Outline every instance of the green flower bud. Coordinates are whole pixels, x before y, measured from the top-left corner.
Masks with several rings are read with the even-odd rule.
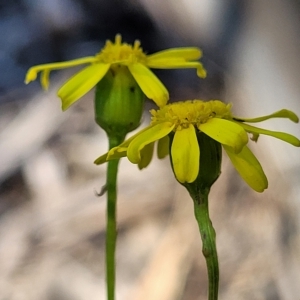
[[[96,85],[95,106],[95,118],[98,125],[104,129],[109,136],[121,136],[125,137],[127,133],[135,129],[139,126],[143,111],[144,103],[144,94],[129,71],[127,67],[120,65],[114,65],[116,66],[110,68],[110,69],[101,81]]]

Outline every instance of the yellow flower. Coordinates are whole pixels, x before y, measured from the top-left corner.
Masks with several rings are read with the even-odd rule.
[[[41,84],[44,89],[49,88],[49,75],[52,70],[62,69],[88,63],[89,65],[69,79],[58,91],[58,95],[62,101],[62,109],[65,110],[71,105],[88,92],[105,76],[109,69],[113,71],[118,69],[119,66],[126,66],[146,96],[154,101],[160,107],[166,104],[169,98],[168,92],[166,88],[150,69],[151,68],[164,69],[193,68],[197,69],[197,75],[202,78],[206,78],[206,71],[200,62],[196,61],[202,56],[201,50],[195,47],[179,48],[173,48],[158,52],[151,55],[146,55],[143,51],[138,40],[135,41],[133,46],[121,41],[121,35],[117,34],[115,38],[115,43],[107,41],[103,49],[94,56],[87,57],[59,63],[53,63],[35,66],[28,70],[25,80],[26,84],[36,79],[39,72],[41,72]]]
[[[248,147],[248,133],[252,134],[252,139],[257,141],[259,134],[269,135],[282,140],[298,147],[300,146],[300,140],[290,134],[262,129],[245,123],[252,123],[264,121],[271,118],[287,118],[296,123],[299,121],[298,117],[291,111],[284,109],[269,115],[250,119],[239,118],[232,115],[231,108],[231,104],[226,104],[217,100],[213,100],[206,102],[199,100],[188,101],[175,103],[166,105],[160,109],[151,111],[152,117],[150,126],[147,127],[107,153],[99,157],[94,163],[101,164],[108,160],[120,158],[126,156],[133,163],[138,164],[140,168],[146,167],[150,163],[153,152],[153,143],[158,140],[158,157],[162,158],[168,154],[169,145],[169,137],[171,134],[172,140],[170,148],[170,153],[175,175],[178,181],[182,183],[191,183],[197,178],[199,171],[200,154],[201,150],[198,141],[199,134],[204,134],[221,144],[228,155],[235,168],[248,185],[256,191],[261,192],[268,187],[268,182],[260,163]]]

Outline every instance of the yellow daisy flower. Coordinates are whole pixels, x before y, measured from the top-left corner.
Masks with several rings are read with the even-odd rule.
[[[248,133],[252,134],[252,139],[257,141],[259,134],[269,135],[282,140],[298,147],[300,146],[300,140],[288,133],[265,130],[245,123],[254,123],[264,121],[271,118],[287,118],[296,123],[299,121],[298,117],[291,111],[284,109],[269,115],[250,119],[239,118],[234,116],[231,111],[232,105],[224,103],[218,100],[213,100],[206,102],[199,100],[190,100],[188,101],[169,104],[157,110],[151,110],[152,117],[150,125],[121,144],[95,160],[95,164],[101,164],[109,160],[127,156],[132,163],[139,164],[140,168],[146,167],[150,162],[153,152],[154,142],[158,140],[158,157],[162,158],[168,154],[170,135],[172,142],[170,146],[170,153],[174,171],[177,180],[181,183],[191,183],[195,181],[198,175],[200,166],[200,154],[201,150],[198,143],[199,135],[204,134],[221,144],[236,169],[241,176],[251,188],[258,192],[262,192],[268,185],[267,179],[261,166],[257,159],[248,147]]]
[[[143,51],[138,40],[134,42],[133,46],[122,42],[120,33],[115,38],[115,43],[108,40],[102,50],[94,56],[87,57],[64,62],[46,64],[34,66],[28,70],[25,80],[26,84],[36,79],[39,72],[41,72],[40,82],[44,89],[49,88],[49,77],[50,71],[71,67],[83,64],[89,64],[89,65],[69,79],[58,91],[58,95],[62,101],[62,109],[65,110],[71,105],[88,92],[106,75],[109,70],[116,71],[121,66],[127,68],[138,84],[143,92],[148,98],[153,100],[159,107],[165,105],[169,98],[168,90],[149,68],[166,69],[191,68],[197,69],[197,75],[202,78],[206,78],[206,71],[201,63],[197,61],[202,55],[201,50],[195,47],[179,48],[173,48],[158,52],[151,55],[146,55]]]

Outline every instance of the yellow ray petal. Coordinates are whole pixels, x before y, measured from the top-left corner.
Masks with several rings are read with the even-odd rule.
[[[159,79],[155,76],[153,72],[141,63],[134,63],[134,64],[127,65],[132,75],[137,82],[141,89],[148,98],[152,100],[160,107],[164,106],[167,102],[169,98],[169,94],[166,88]]]
[[[104,77],[108,70],[111,64],[94,64],[85,68],[77,73],[66,82],[58,91],[58,95],[62,101],[62,109],[65,111],[71,105],[88,92]]]
[[[97,158],[94,162],[94,164],[99,165],[104,163],[110,160],[117,159],[119,159],[126,156],[127,152],[127,148],[126,147],[122,147],[118,146],[113,148],[108,152]]]
[[[200,151],[195,130],[194,126],[190,124],[188,128],[177,131],[175,133],[171,148],[171,153],[172,161],[174,172],[178,181],[182,183],[188,182],[189,183],[195,181],[199,172],[200,155]]]
[[[197,75],[202,78],[205,78],[207,74],[206,71],[203,66],[200,62],[191,62],[180,59],[166,59],[162,60],[154,60],[146,64],[151,68],[164,69],[186,69],[193,68],[197,69]]]
[[[157,155],[159,159],[163,159],[165,157],[169,154],[169,136],[166,136],[164,137],[158,141],[157,150]]]
[[[174,126],[173,124],[169,122],[164,122],[166,123],[160,123],[153,126],[148,127],[147,130],[144,131],[136,136],[136,138],[129,144],[127,152],[128,159],[133,163],[139,163],[141,159],[141,155],[140,152],[145,146],[158,140],[162,138],[167,135],[173,130]]]
[[[108,152],[104,154],[97,158],[94,162],[94,164],[99,165],[104,163],[107,162],[107,158]]]
[[[254,118],[245,118],[233,117],[234,120],[245,122],[252,122],[252,123],[264,121],[273,118],[287,118],[296,123],[300,122],[298,117],[295,113],[291,111],[286,109],[283,109],[281,110],[271,114],[260,117]]]
[[[151,143],[147,145],[140,151],[141,159],[138,164],[138,168],[141,170],[149,165],[152,159],[153,155],[154,147],[154,143]]]
[[[261,134],[268,135],[274,137],[291,144],[297,147],[300,147],[300,140],[294,136],[287,133],[282,132],[272,131],[255,127],[247,124],[241,123],[237,123],[244,128],[247,132],[255,134]]]
[[[253,189],[258,192],[263,192],[268,186],[268,181],[264,172],[259,162],[249,148],[246,145],[242,150],[242,151],[237,154],[232,151],[230,147],[223,145],[224,148],[234,166],[240,175],[249,186]]]
[[[47,70],[50,72],[51,70],[55,70],[67,68],[83,64],[96,62],[94,61],[97,59],[93,56],[89,57],[86,57],[78,59],[70,60],[71,61],[53,63],[38,65],[30,68],[27,73],[25,79],[25,83],[27,84],[30,82],[35,80],[39,72]]]
[[[188,60],[195,60],[199,59],[202,55],[202,51],[198,48],[194,47],[188,47],[184,48],[174,48],[160,51],[150,55],[147,55],[147,62],[151,62],[157,60],[161,60],[173,58],[176,58]]]
[[[50,70],[45,70],[41,72],[41,76],[40,79],[41,85],[44,90],[48,90],[50,82],[49,80]]]
[[[109,160],[118,159],[126,156],[127,154],[127,147],[123,147],[119,146],[113,148],[108,152],[106,160],[108,161]]]
[[[212,138],[222,144],[226,145],[230,147],[237,153],[241,151],[243,147],[248,143],[248,137],[246,131],[240,125],[228,120],[224,119],[215,118],[211,118],[205,123],[199,125],[199,129]]]
[[[106,153],[96,159],[94,162],[97,165],[99,165],[113,159],[124,157],[126,156],[128,146],[131,142],[133,140],[140,134],[147,130],[150,126],[147,127],[137,133],[126,140],[118,146],[111,149]]]

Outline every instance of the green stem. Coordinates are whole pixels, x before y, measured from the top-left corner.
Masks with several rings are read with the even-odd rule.
[[[107,300],[115,300],[115,254],[117,233],[116,218],[117,191],[117,177],[119,160],[112,160],[108,162],[107,173],[106,185],[107,195],[107,214],[106,237],[106,272],[107,294]],[[123,137],[109,136],[109,149],[119,145],[124,140],[125,136]]]
[[[208,294],[209,294],[208,299],[211,300],[218,300],[219,271],[216,244],[216,235],[209,216],[209,212],[208,199],[209,189],[202,189],[197,194],[193,194],[194,207],[194,211],[196,219],[198,223],[199,228],[202,240],[202,251],[205,258],[207,267],[209,283]]]

